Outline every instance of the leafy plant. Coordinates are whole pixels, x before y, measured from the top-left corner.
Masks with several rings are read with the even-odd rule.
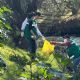
[[[20,64],[19,65],[24,67],[26,65],[27,61],[28,60],[24,57],[22,57],[18,55],[12,55],[11,57],[10,55],[10,60],[15,62],[16,64]]]
[[[7,33],[9,33],[12,28],[11,27],[9,21],[10,16],[11,17],[12,12],[9,8],[5,7],[1,7],[0,10],[0,42],[3,41],[5,41],[8,37]]]

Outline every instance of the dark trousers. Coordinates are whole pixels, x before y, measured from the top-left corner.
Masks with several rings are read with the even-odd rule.
[[[78,70],[78,66],[80,62],[80,57],[79,57],[73,60],[73,69],[74,71],[73,76],[73,80],[77,80],[76,73],[77,75]]]
[[[33,54],[37,53],[36,52],[37,47],[36,40],[32,38],[30,39],[26,39],[27,41],[28,47],[28,51]]]
[[[75,73],[77,70],[78,65],[80,62],[80,57],[79,57],[73,60],[73,66]]]

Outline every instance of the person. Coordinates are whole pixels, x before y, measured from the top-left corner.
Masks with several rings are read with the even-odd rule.
[[[35,56],[37,47],[36,40],[41,37],[43,41],[45,38],[44,37],[38,28],[37,21],[37,19],[41,18],[41,13],[37,12],[31,12],[33,13],[29,13],[26,19],[23,21],[21,29],[21,35],[23,38],[23,35],[26,40],[28,44],[28,51],[33,55],[32,58],[32,59],[36,58],[33,56]]]
[[[73,64],[74,75],[72,76],[75,76],[75,74],[77,71],[77,67],[80,62],[80,47],[73,42],[68,35],[66,35],[62,38],[64,38],[64,40],[65,41],[61,42],[52,41],[49,43],[57,45],[67,46],[67,50],[66,50],[70,59],[72,60]],[[75,80],[75,77],[74,78]]]

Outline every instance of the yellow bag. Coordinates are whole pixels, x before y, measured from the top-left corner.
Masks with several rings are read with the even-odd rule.
[[[54,51],[55,45],[51,45],[49,41],[45,40],[42,48],[42,52],[48,54],[49,54]]]

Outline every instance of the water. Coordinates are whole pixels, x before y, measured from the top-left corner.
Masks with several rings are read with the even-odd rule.
[[[72,39],[73,43],[77,43],[75,44],[80,46],[80,37],[71,37],[71,41]]]

